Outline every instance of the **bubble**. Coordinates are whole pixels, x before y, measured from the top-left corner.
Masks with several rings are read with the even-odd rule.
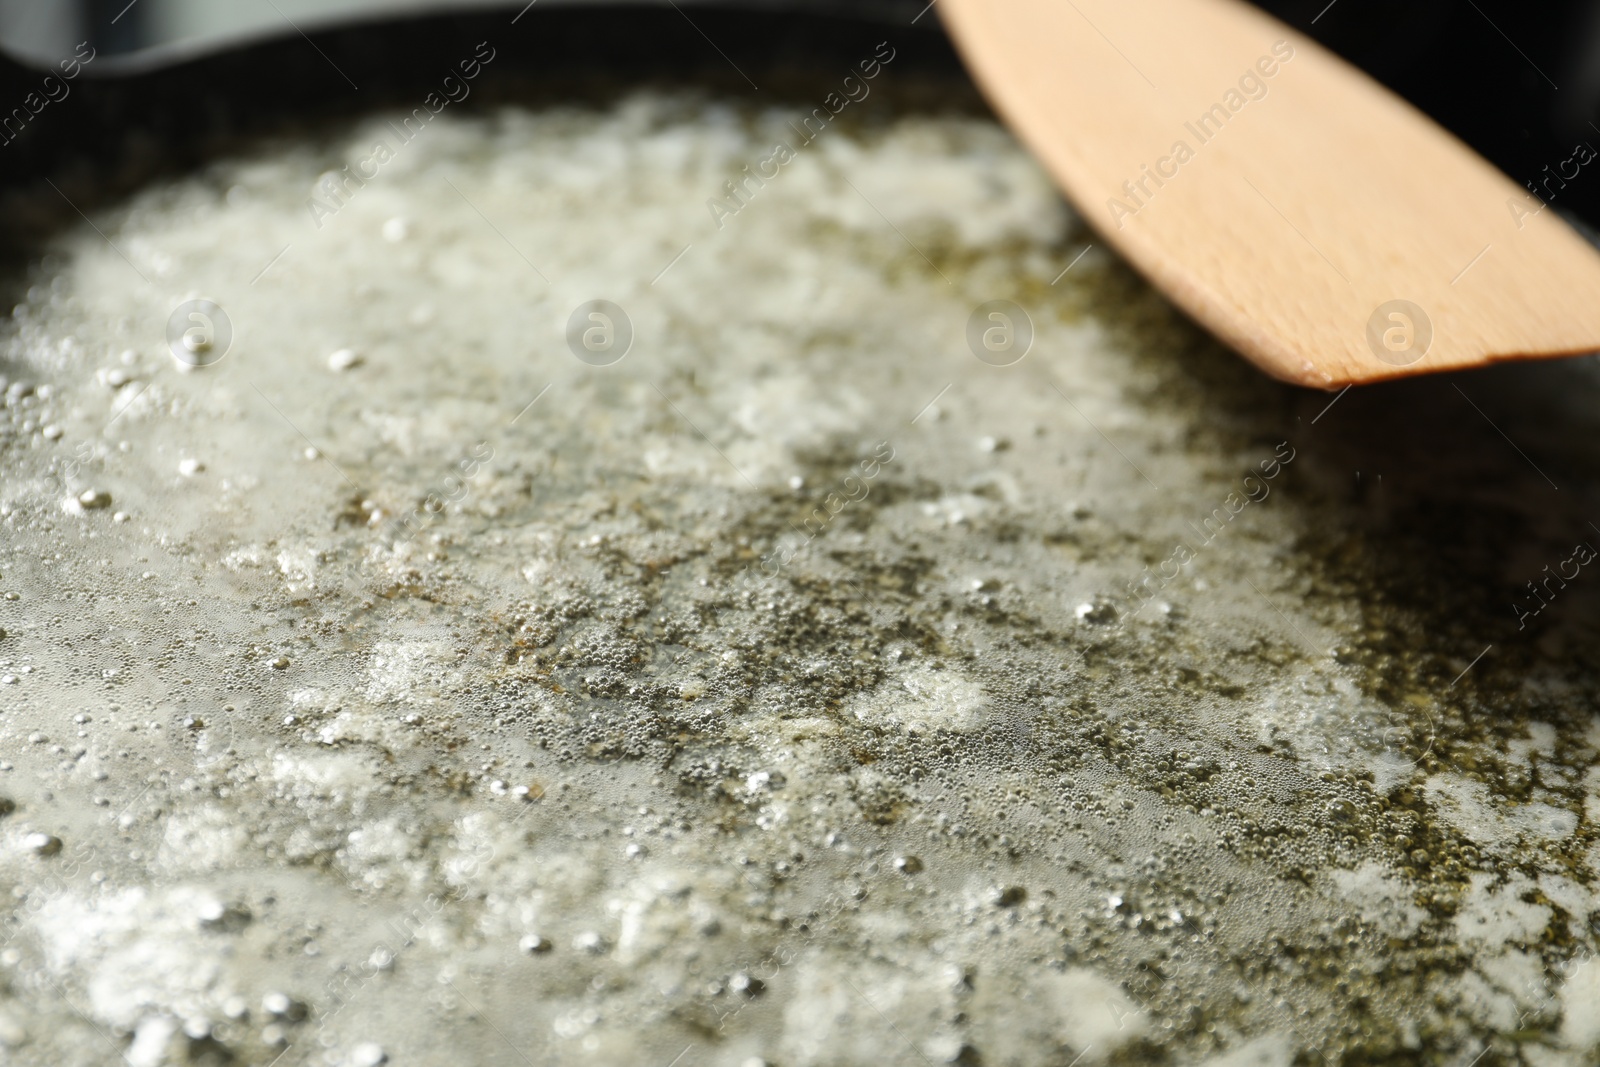
[[[282,992],[273,991],[263,995],[262,1008],[270,1016],[289,1021],[298,1021],[306,1018],[307,1008],[304,1003]]]
[[[335,372],[343,372],[354,368],[363,362],[362,357],[351,348],[341,348],[328,355],[327,362],[329,369]]]
[[[41,832],[34,832],[26,835],[23,839],[22,844],[25,849],[41,857],[54,856],[61,851],[63,843],[58,837]]]
[[[205,767],[219,762],[230,754],[234,741],[236,709],[232,703],[216,709],[173,716],[166,732],[169,747],[183,759],[196,767]]]

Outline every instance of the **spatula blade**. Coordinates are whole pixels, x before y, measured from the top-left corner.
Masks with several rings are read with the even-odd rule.
[[[1279,379],[1325,388],[1508,360],[1578,355],[1600,349],[1600,256],[1545,204],[1416,109],[1302,34],[1236,0],[941,0],[939,10],[980,87],[1095,229],[1172,300],[1225,342]]]

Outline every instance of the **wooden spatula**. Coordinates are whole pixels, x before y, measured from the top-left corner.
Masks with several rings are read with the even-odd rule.
[[[1549,208],[1417,110],[1314,42],[1254,8],[1234,0],[939,0],[939,10],[969,67],[997,110],[1038,156],[1086,219],[1157,287],[1222,340],[1279,379],[1324,388],[1510,360],[1574,355],[1600,350],[1600,255]]]

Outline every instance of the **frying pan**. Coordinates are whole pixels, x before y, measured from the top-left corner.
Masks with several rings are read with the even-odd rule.
[[[35,195],[48,177],[86,213],[166,174],[192,171],[234,146],[416,97],[436,85],[443,66],[489,37],[499,46],[499,57],[477,82],[467,107],[488,107],[500,100],[563,97],[686,75],[741,94],[752,91],[735,68],[767,72],[852,62],[896,24],[897,70],[950,81],[964,75],[931,15],[911,24],[922,5],[890,3],[849,10],[832,7],[688,7],[692,20],[670,7],[557,7],[542,1],[508,32],[512,8],[307,28],[310,40],[294,32],[134,55],[98,57],[63,100],[44,109],[16,141],[1,148],[0,232],[14,263],[62,223],[80,224],[74,207]],[[1427,381],[1363,391],[1315,426],[1319,400],[1295,431],[1313,439],[1305,464],[1319,463],[1326,477],[1307,481],[1306,496],[1331,496],[1347,524],[1379,526],[1392,561],[1378,576],[1394,598],[1487,597],[1498,556],[1522,534],[1518,514],[1541,512],[1562,528],[1581,526],[1584,480],[1600,458],[1583,443],[1594,417],[1542,406],[1543,439],[1505,421],[1500,424],[1548,468],[1568,492],[1557,498],[1443,382]],[[1493,157],[1508,170],[1565,157],[1558,125],[1536,87],[1511,74],[1506,100],[1523,100],[1507,142],[1518,151]],[[1494,382],[1525,384],[1525,396],[1504,398],[1533,412],[1529,398],[1592,403],[1595,388],[1575,389],[1576,368],[1552,365],[1492,371]],[[0,79],[4,100],[19,101],[43,79],[39,68],[9,61]],[[1291,391],[1263,381],[1251,387],[1248,403],[1280,404],[1285,423],[1295,423]],[[1497,456],[1501,464],[1491,503],[1464,500]],[[1230,423],[1228,391],[1217,389],[1207,408],[1220,424]],[[1364,426],[1368,440],[1341,441],[1340,426]],[[1343,0],[1316,24],[1329,24],[1359,0]],[[1375,518],[1387,505],[1398,520],[1385,530]],[[1547,446],[1562,436],[1573,442],[1564,455]],[[1467,114],[1451,124],[1470,137]],[[1390,480],[1371,488],[1386,463]],[[1473,389],[1497,421],[1500,411]],[[1520,58],[1494,66],[1502,75]],[[1367,591],[1340,590],[1354,601]]]

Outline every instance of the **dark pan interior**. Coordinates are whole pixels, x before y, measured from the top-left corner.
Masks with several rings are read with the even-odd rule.
[[[836,65],[843,69],[892,34],[902,80],[964,85],[967,78],[935,18],[890,22],[834,14],[696,7],[692,21],[670,7],[609,5],[534,8],[512,25],[515,9],[364,23],[304,38],[292,34],[144,73],[106,77],[108,64],[86,67],[63,101],[49,104],[0,154],[0,241],[13,252],[24,251],[75,211],[63,203],[59,214],[34,196],[47,176],[83,208],[114,200],[155,177],[184,172],[257,137],[295,132],[324,121],[389,106],[414,107],[481,40],[497,50],[464,106],[482,108],[513,99],[525,102],[599,98],[646,83],[688,82],[777,104],[814,97],[815,72]],[[21,102],[45,76],[8,61],[0,65],[0,100]],[[755,94],[734,65],[760,74],[761,91]],[[874,14],[905,13],[891,6],[868,9]]]
[[[116,0],[94,6],[87,34],[100,55],[69,104],[50,106],[50,120],[2,150],[8,157],[0,181],[12,181],[88,153],[91,160],[127,141],[157,138],[164,154],[180,159],[197,134],[243,131],[245,123],[317,114],[404,91],[464,41],[493,36],[511,70],[589,81],[599,72],[732,74],[707,38],[740,64],[764,66],[805,55],[822,62],[848,51],[877,24],[914,49],[915,61],[959,77],[935,13],[922,0],[756,0],[689,6],[699,31],[667,4],[539,3],[508,28],[518,4],[472,16],[369,18],[338,29],[311,31],[311,44],[284,24],[279,39],[265,42],[186,41],[122,55],[142,11]],[[1572,178],[1569,162],[1578,143],[1600,146],[1600,10],[1586,0],[1557,0],[1539,5],[1537,19],[1511,0],[1419,0],[1399,6],[1378,0],[1263,0],[1259,6],[1328,46],[1433,116],[1518,181],[1536,185],[1563,211],[1600,229],[1600,180],[1586,169]],[[37,88],[41,76],[0,59],[0,116]],[[175,61],[181,65],[158,77],[136,77],[117,89],[87,85],[118,73]],[[331,59],[362,87],[359,94],[328,64]],[[182,62],[181,55],[214,52],[207,60]]]

